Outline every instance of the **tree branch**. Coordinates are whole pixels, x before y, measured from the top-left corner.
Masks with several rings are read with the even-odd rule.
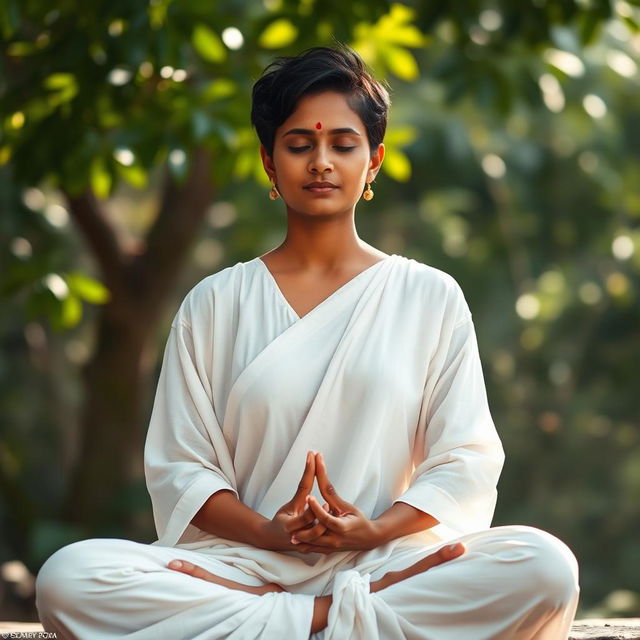
[[[214,191],[211,179],[212,158],[210,152],[201,146],[193,150],[191,169],[184,183],[178,184],[166,168],[160,211],[156,219],[146,236],[146,250],[134,258],[132,265],[133,284],[156,293],[167,290],[167,284],[175,278],[186,257],[200,228],[204,216],[212,200]]]
[[[111,290],[117,290],[122,284],[123,268],[125,264],[125,260],[115,232],[107,221],[95,196],[89,189],[78,196],[73,196],[65,192],[71,215],[89,244],[105,278],[105,282]]]

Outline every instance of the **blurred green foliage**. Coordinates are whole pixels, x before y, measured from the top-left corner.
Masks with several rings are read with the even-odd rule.
[[[125,251],[135,253],[157,214],[161,180],[157,169],[165,163],[177,181],[186,178],[195,147],[206,147],[215,159],[210,177],[217,192],[163,322],[165,327],[184,293],[202,276],[272,248],[282,239],[285,222],[280,203],[269,203],[256,137],[249,127],[250,86],[272,58],[336,40],[349,42],[392,87],[393,109],[386,139],[387,153],[373,202],[358,205],[357,223],[360,236],[386,251],[413,257],[451,273],[460,282],[473,311],[493,415],[507,452],[494,524],[523,523],[547,529],[568,543],[581,563],[582,613],[640,615],[638,565],[640,561],[640,424],[637,374],[640,357],[640,132],[639,3],[590,1],[411,3],[268,0],[253,3],[184,1],[108,2],[86,7],[70,0],[55,3],[7,0],[0,5],[0,28],[4,51],[0,64],[0,240],[6,249],[0,256],[0,415],[0,560],[20,557],[35,571],[49,553],[84,532],[59,518],[69,470],[77,454],[77,414],[83,390],[77,371],[95,347],[95,306],[110,302],[95,261],[70,217],[64,194],[78,194],[88,187],[99,197]],[[149,541],[154,540],[148,500],[141,480],[118,495],[113,505],[131,515],[132,528],[107,533]]]

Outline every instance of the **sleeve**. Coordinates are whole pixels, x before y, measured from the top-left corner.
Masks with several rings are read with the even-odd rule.
[[[238,496],[231,458],[214,410],[210,385],[204,372],[197,366],[191,327],[184,322],[174,318],[166,344],[144,449],[144,468],[147,487],[151,498],[159,546],[174,546],[179,542],[189,542],[202,532],[189,522],[207,499],[219,490],[228,489]]]
[[[505,459],[504,451],[490,413],[473,322],[469,311],[464,319],[442,334],[438,351],[432,359],[426,384],[414,452],[414,471],[407,490],[393,502],[402,501],[435,517],[446,527],[462,534],[490,527],[497,499],[497,484]]]

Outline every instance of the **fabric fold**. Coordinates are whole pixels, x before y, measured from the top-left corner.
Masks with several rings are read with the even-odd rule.
[[[361,574],[356,570],[350,569],[336,574],[332,593],[333,601],[329,610],[327,625],[324,636],[325,640],[343,640],[347,637],[351,640],[376,640],[380,638],[376,621],[376,616],[370,592],[370,573]]]
[[[418,435],[415,443],[414,460],[416,465],[410,486],[393,502],[402,501],[432,515],[447,527],[464,534],[490,526],[497,499],[496,485],[503,466],[505,455],[490,412],[474,326],[470,318],[447,330],[448,336],[441,338],[446,347],[431,363],[431,371],[426,385]]]
[[[332,595],[333,601],[329,610],[327,626],[324,631],[323,640],[383,640],[406,637],[402,621],[389,605],[376,593],[371,593],[371,574],[354,569],[348,569],[337,573],[334,579]]]

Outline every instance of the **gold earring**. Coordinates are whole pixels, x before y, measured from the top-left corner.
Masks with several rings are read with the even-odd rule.
[[[281,196],[280,195],[276,187],[275,182],[269,193],[269,197],[271,200],[275,200],[279,198]]]
[[[368,181],[366,184],[366,189],[363,194],[363,198],[368,201],[369,201],[374,198],[374,193],[371,189],[370,184]]]

